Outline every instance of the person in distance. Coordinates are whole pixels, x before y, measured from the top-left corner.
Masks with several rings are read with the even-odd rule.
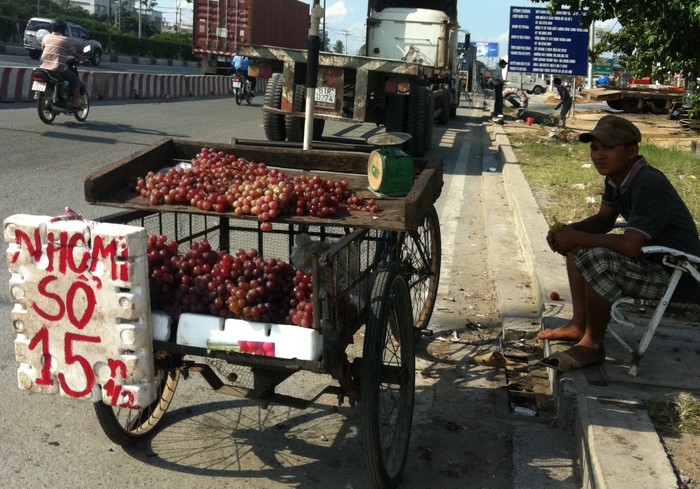
[[[566,128],[566,120],[568,113],[571,109],[573,101],[570,92],[568,88],[562,84],[562,79],[556,76],[553,80],[553,84],[560,98],[560,101],[555,108],[555,111],[561,108],[560,115],[561,123],[563,128]]]
[[[42,40],[42,45],[43,49],[40,61],[40,68],[46,69],[56,73],[68,81],[71,91],[72,98],[71,103],[73,110],[80,110],[80,81],[78,77],[72,70],[68,68],[67,61],[68,57],[74,57],[81,63],[84,61],[82,56],[77,52],[73,43],[67,38],[65,34],[67,26],[64,21],[58,19],[51,22],[52,32],[46,35]]]

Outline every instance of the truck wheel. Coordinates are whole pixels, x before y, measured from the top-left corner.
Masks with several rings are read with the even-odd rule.
[[[538,95],[544,93],[544,89],[540,86],[538,85],[533,88],[533,94]]]
[[[648,105],[649,111],[654,114],[664,114],[668,113],[671,107],[671,101],[662,99],[650,99]]]
[[[406,143],[406,151],[409,155],[422,158],[427,150],[426,131],[426,115],[428,107],[428,95],[426,87],[415,85],[411,87],[408,104],[408,109],[407,132],[413,137]]]
[[[304,119],[290,116],[285,116],[285,125],[288,142],[303,142],[304,134]],[[305,109],[306,86],[302,85],[295,85],[293,104],[293,112],[303,112]],[[314,119],[312,139],[320,139],[323,133],[325,126],[325,119]]]
[[[400,95],[395,95],[387,98],[386,103],[385,124],[386,132],[406,132],[406,113],[408,97]]]
[[[615,110],[623,110],[623,105],[622,100],[608,100],[606,102],[609,107]]]
[[[637,98],[630,97],[626,97],[622,99],[622,110],[627,113],[636,113],[640,112],[640,107],[642,100]]]
[[[263,122],[266,138],[271,141],[284,141],[286,138],[285,117],[279,114],[270,112],[263,110]],[[274,73],[270,79],[267,85],[264,98],[264,106],[276,109],[281,109],[282,85],[282,73]]]
[[[435,99],[433,98],[432,91],[428,91],[427,96],[427,107],[425,115],[425,140],[426,142],[425,147],[426,151],[430,150],[432,146],[432,136],[434,128]]]
[[[303,142],[304,132],[304,119],[290,116],[284,116],[287,140],[291,142]],[[299,112],[303,111],[305,90],[303,85],[295,85],[294,90],[292,106],[292,112]]]
[[[437,124],[441,125],[445,125],[449,122],[450,104],[450,96],[449,89],[445,89],[447,90],[443,90],[442,97],[440,98],[440,102],[441,112],[436,119]]]

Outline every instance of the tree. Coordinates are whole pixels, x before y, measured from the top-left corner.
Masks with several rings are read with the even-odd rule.
[[[614,52],[620,55],[620,60],[629,72],[636,76],[650,76],[655,79],[662,79],[677,73],[685,75],[687,79],[700,73],[700,57],[697,53],[697,47],[700,42],[700,0],[665,0],[661,1],[641,0],[533,0],[538,3],[547,3],[550,9],[554,11],[565,8],[583,12],[582,18],[586,27],[595,20],[617,19],[622,27],[618,32],[602,34],[601,41],[590,54],[593,60],[603,52]]]
[[[334,53],[338,53],[342,54],[345,53],[345,47],[342,41],[341,40],[337,40],[334,45],[333,50]]]

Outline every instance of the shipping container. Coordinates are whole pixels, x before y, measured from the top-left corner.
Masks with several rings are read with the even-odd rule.
[[[193,52],[202,59],[203,74],[229,74],[231,61],[241,44],[258,44],[289,48],[304,49],[307,44],[309,24],[310,4],[297,0],[194,0],[193,15],[194,30],[193,35]]]

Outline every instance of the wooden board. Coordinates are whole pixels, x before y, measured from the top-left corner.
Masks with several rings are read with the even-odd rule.
[[[311,173],[336,180],[347,179],[352,190],[363,198],[375,198],[367,189],[367,154],[357,152],[232,145],[164,139],[150,146],[89,175],[85,180],[84,187],[86,201],[95,204],[127,209],[163,212],[179,212],[230,217],[235,219],[256,220],[255,216],[235,216],[232,212],[220,213],[200,210],[194,207],[181,205],[163,205],[153,206],[144,198],[129,188],[130,182],[136,177],[171,166],[178,160],[190,160],[205,147],[212,148],[259,163],[278,168],[291,175]],[[338,215],[328,218],[305,216],[280,216],[274,221],[311,225],[326,225],[403,231],[415,229],[421,224],[427,208],[438,199],[442,185],[442,158],[421,162],[422,170],[417,174],[412,190],[404,197],[385,198],[377,199],[381,211],[377,213],[340,211]]]

